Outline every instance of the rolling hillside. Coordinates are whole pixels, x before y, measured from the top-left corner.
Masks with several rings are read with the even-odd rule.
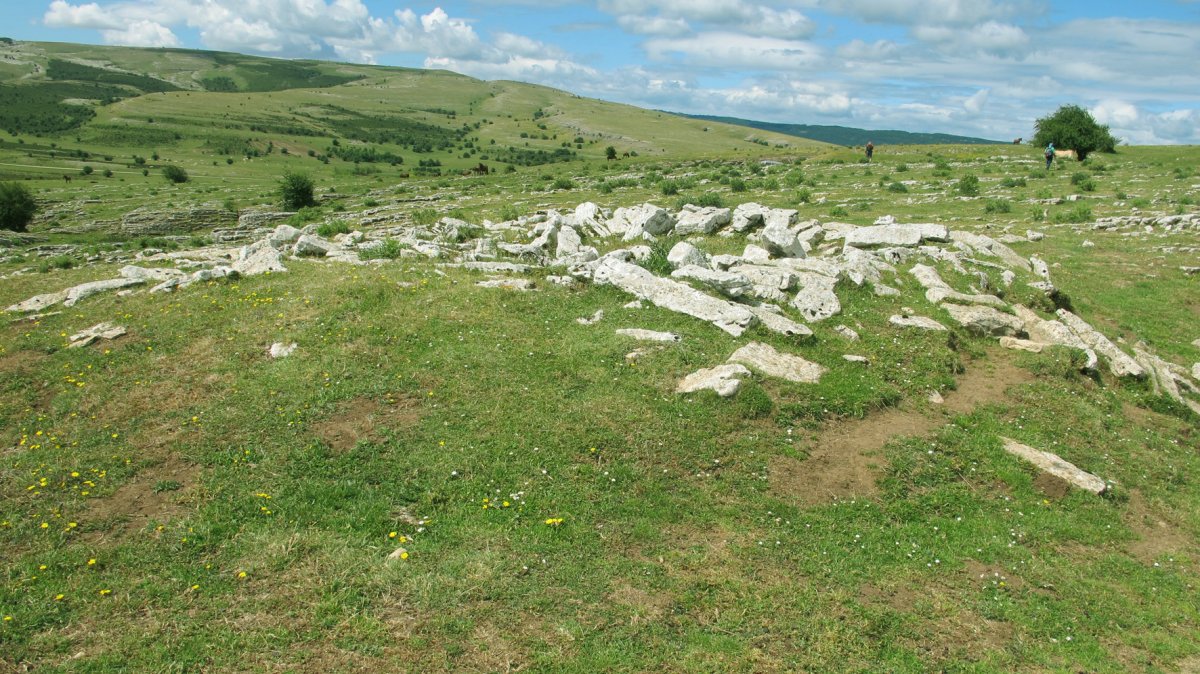
[[[980,138],[938,133],[920,133],[897,130],[872,130],[830,125],[785,124],[756,121],[729,117],[694,115],[683,115],[688,118],[736,125],[843,146],[863,145],[869,141],[879,144],[900,145],[957,144],[999,144],[1004,142]]]

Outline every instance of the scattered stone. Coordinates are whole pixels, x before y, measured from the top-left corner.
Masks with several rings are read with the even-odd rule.
[[[1200,383],[1200,361],[1192,365],[1191,373],[1192,377]]]
[[[644,305],[641,300],[635,300],[623,305],[623,308],[632,310],[643,309]]]
[[[935,404],[939,405],[944,404],[944,397],[937,390],[933,390],[928,393],[927,399],[931,404]]]
[[[945,226],[934,224],[892,224],[858,228],[847,233],[844,238],[844,245],[860,248],[891,247],[916,247],[927,241],[949,241],[949,232]]]
[[[953,289],[941,278],[936,269],[927,265],[917,264],[909,271],[927,291],[925,296],[930,303],[939,304],[949,301],[971,304],[982,304],[994,307],[1007,308],[1008,304],[995,295],[973,294],[962,293]]]
[[[733,213],[731,221],[731,229],[736,232],[743,233],[763,226],[766,214],[771,210],[756,203],[751,202],[742,204],[736,207]]]
[[[273,272],[287,272],[287,268],[283,266],[281,252],[268,238],[240,248],[232,265],[232,269],[245,276],[251,276]],[[300,236],[298,230],[289,227],[297,233],[296,240]]]
[[[86,283],[76,286],[67,290],[63,305],[67,307],[73,306],[80,301],[99,293],[126,288],[131,286],[144,284],[145,280],[139,279],[119,278]]]
[[[752,283],[743,275],[731,272],[714,270],[694,265],[688,265],[675,270],[671,275],[672,277],[696,282],[705,285],[730,298],[739,298],[749,293],[752,289]]]
[[[866,356],[846,354],[841,357],[846,361],[851,362],[865,364],[869,364],[869,360]]]
[[[840,302],[834,291],[837,282],[836,278],[814,273],[801,273],[798,278],[802,288],[791,302],[792,306],[797,309],[806,320],[815,322],[824,320],[840,313],[841,309]]]
[[[1037,242],[1042,240],[1046,237],[1044,233],[1032,230],[1027,230],[1026,236],[1029,242]]]
[[[920,316],[910,316],[892,315],[889,319],[889,323],[898,327],[911,328],[934,331],[947,331],[946,327],[931,318]]]
[[[1010,336],[1002,336],[999,341],[1000,345],[1004,348],[1024,351],[1032,353],[1041,353],[1046,345],[1045,343],[1022,339]]]
[[[589,318],[582,317],[575,320],[578,324],[587,326],[595,324],[604,318],[604,309],[599,309]]]
[[[548,282],[557,285],[567,287],[574,285],[575,279],[568,276],[549,275],[544,278]]]
[[[756,341],[739,348],[730,357],[728,362],[746,365],[767,375],[798,383],[818,383],[826,368],[796,356],[779,352],[770,346]]]
[[[45,309],[60,303],[66,299],[68,291],[63,289],[62,291],[37,295],[17,304],[11,305],[5,309],[9,312],[40,312]]]
[[[127,331],[125,327],[115,325],[109,322],[103,322],[68,337],[71,341],[67,348],[82,348],[90,345],[100,339],[111,340],[126,334]]]
[[[750,376],[750,372],[745,366],[738,364],[724,364],[713,368],[703,369],[688,375],[676,387],[676,393],[692,393],[702,390],[711,390],[721,397],[729,397],[735,394],[740,387],[741,382],[740,377]]]
[[[388,555],[387,559],[390,563],[390,561],[398,561],[406,559],[409,553],[404,547],[397,547],[393,552]]]
[[[130,265],[121,268],[118,273],[122,278],[136,279],[148,282],[150,281],[159,282],[167,281],[173,279],[186,277],[187,273],[174,268],[146,268]]]
[[[11,323],[24,322],[36,322],[49,317],[60,315],[64,312],[58,311],[53,312],[49,312],[33,314],[15,318],[10,321]]]
[[[1001,312],[991,307],[963,305],[949,303],[941,305],[951,316],[954,320],[967,329],[971,333],[982,336],[994,336],[1015,335],[1023,330],[1023,322],[1018,317]]]
[[[796,233],[789,229],[787,223],[776,222],[773,218],[771,223],[766,226],[761,232],[760,239],[769,253],[776,257],[793,258],[802,258],[806,256],[804,243],[797,237]]]
[[[174,234],[234,226],[238,220],[236,213],[225,208],[213,207],[200,207],[162,211],[144,207],[127,213],[122,219],[120,229],[122,233],[131,236]]]
[[[665,342],[672,343],[681,341],[681,337],[676,334],[668,332],[661,332],[642,329],[628,328],[616,330],[616,334],[633,338],[639,340],[657,342]]]
[[[524,292],[536,290],[534,282],[527,279],[493,279],[475,283],[479,287],[504,289]]]
[[[875,295],[883,297],[896,297],[901,295],[899,290],[890,286],[879,283],[873,285],[872,289]]]
[[[809,337],[813,334],[810,328],[803,324],[791,320],[778,311],[771,308],[767,305],[747,306],[764,327],[773,332],[787,336]]]
[[[298,238],[292,249],[292,254],[301,257],[305,256],[324,257],[339,248],[336,244],[314,235],[304,234]]]
[[[687,236],[697,234],[708,235],[731,223],[731,213],[729,208],[699,207],[688,204],[680,212],[675,225],[675,233],[680,236]]]
[[[685,241],[681,241],[671,248],[667,256],[668,261],[674,269],[690,266],[694,266],[704,268],[711,268],[710,259],[705,253],[692,244]]]
[[[1081,245],[1082,247],[1086,248],[1090,248],[1095,246],[1094,242],[1093,242],[1089,240],[1084,240]]]
[[[757,318],[745,307],[709,295],[677,281],[657,277],[644,268],[610,257],[602,260],[594,273],[595,282],[602,285],[609,284],[663,308],[692,316],[712,323],[735,337],[740,336]]]
[[[612,233],[621,235],[624,240],[629,241],[648,236],[653,237],[662,235],[671,231],[675,224],[670,214],[666,209],[647,203],[637,207],[618,208],[614,213],[612,218],[608,223],[608,228]]]
[[[1137,378],[1145,377],[1147,373],[1144,368],[1133,359],[1118,348],[1106,337],[1091,326],[1087,322],[1065,309],[1060,309],[1055,313],[1063,323],[1083,342],[1090,348],[1108,359],[1110,370],[1114,375],[1120,377],[1129,376]]]
[[[468,270],[494,274],[499,273],[509,273],[520,274],[529,273],[534,268],[530,265],[506,262],[472,261],[463,263],[457,265],[449,264],[444,266],[451,267],[459,267]]]
[[[1103,479],[1085,471],[1056,455],[1051,453],[1035,449],[1011,439],[1001,437],[1006,451],[1033,464],[1041,470],[1067,482],[1077,487],[1098,495],[1102,494],[1108,487]]]
[[[766,249],[752,244],[747,244],[744,249],[742,257],[745,261],[755,263],[762,263],[769,262],[771,258],[770,252]]]
[[[272,344],[268,351],[270,357],[274,359],[284,358],[293,354],[298,347],[296,343],[285,344],[281,342],[277,342]]]
[[[847,326],[843,325],[840,325],[834,328],[835,332],[836,332],[845,338],[851,341],[857,341],[859,338],[859,334],[855,331]]]

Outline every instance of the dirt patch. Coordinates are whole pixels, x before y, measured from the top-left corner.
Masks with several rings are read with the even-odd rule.
[[[1015,591],[1025,587],[1024,581],[1018,577],[998,566],[985,564],[975,560],[968,559],[965,563],[964,573],[967,578],[968,582],[978,587],[990,585],[999,588],[1005,588]]]
[[[98,522],[116,518],[120,523],[107,527],[98,535],[102,538],[110,534],[119,537],[141,529],[151,522],[166,522],[177,517],[185,511],[187,503],[197,490],[201,467],[173,457],[142,471],[120,487],[110,496],[93,500],[90,509],[90,517]]]
[[[859,602],[868,605],[884,606],[913,619],[913,635],[902,640],[911,648],[933,660],[976,661],[987,651],[1002,650],[1013,642],[1015,631],[1011,624],[987,619],[977,613],[963,608],[960,582],[956,580],[926,584],[901,582],[885,587],[868,584],[859,588]],[[985,582],[975,579],[975,571],[968,571],[972,582]]]
[[[1033,486],[1049,498],[1058,499],[1064,498],[1070,493],[1071,485],[1066,481],[1054,475],[1042,472],[1033,480]]]
[[[371,398],[360,397],[342,403],[335,414],[313,425],[312,430],[330,448],[339,453],[349,451],[360,441],[377,442],[383,439],[385,430],[412,427],[420,421],[420,406],[418,400],[411,396],[388,396],[382,401]]]
[[[927,596],[923,589],[910,584],[904,584],[887,587],[881,587],[871,584],[864,584],[858,590],[860,604],[885,605],[898,612],[910,613],[916,604]]]
[[[1170,517],[1145,499],[1139,491],[1133,489],[1124,518],[1125,522],[1135,533],[1136,539],[1128,543],[1127,550],[1134,558],[1143,563],[1150,564],[1163,557],[1187,552],[1196,553],[1197,547],[1196,541],[1180,527],[1171,521]]]
[[[672,597],[665,593],[651,593],[631,585],[623,579],[608,596],[609,602],[626,607],[630,610],[630,626],[642,623],[654,623],[662,617],[673,602]]]
[[[1034,375],[1014,365],[1004,353],[994,352],[986,359],[978,359],[969,365],[954,390],[945,394],[941,412],[909,406],[891,409],[861,419],[835,422],[829,424],[802,446],[810,455],[804,460],[780,456],[772,457],[769,467],[771,490],[782,498],[809,506],[817,505],[841,499],[868,498],[877,494],[876,477],[885,461],[880,451],[888,441],[899,437],[924,435],[945,424],[945,414],[968,413],[978,406],[1004,401],[1008,387],[1033,381]]]

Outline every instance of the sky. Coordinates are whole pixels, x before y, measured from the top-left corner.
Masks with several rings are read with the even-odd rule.
[[[200,48],[288,58],[313,58],[360,63],[444,69],[487,80],[506,79],[547,85],[581,95],[656,109],[788,123],[952,133],[1002,140],[1033,136],[1033,122],[1065,104],[1082,105],[1127,144],[1200,144],[1200,0],[609,0],[550,2],[539,0],[451,0],[401,3],[376,0],[7,0],[0,4],[0,35],[17,39],[115,45]]]

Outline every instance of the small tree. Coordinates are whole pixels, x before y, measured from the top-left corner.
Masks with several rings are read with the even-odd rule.
[[[189,178],[187,172],[183,168],[176,165],[167,165],[162,170],[163,176],[169,181],[176,184],[188,182]]]
[[[314,183],[308,175],[289,171],[282,176],[279,186],[279,191],[284,207],[290,210],[298,210],[302,208],[314,206],[316,202],[314,196]]]
[[[611,161],[617,159],[617,151],[614,146],[609,145],[606,149],[606,159]]]
[[[0,228],[24,233],[37,210],[37,205],[28,189],[19,183],[0,183]]]
[[[1079,161],[1083,161],[1089,153],[1097,151],[1114,153],[1117,141],[1111,134],[1108,126],[1098,124],[1089,112],[1077,105],[1064,105],[1051,115],[1038,119],[1035,123],[1036,132],[1033,142],[1035,146],[1045,146],[1052,143],[1060,149],[1074,150]]]

